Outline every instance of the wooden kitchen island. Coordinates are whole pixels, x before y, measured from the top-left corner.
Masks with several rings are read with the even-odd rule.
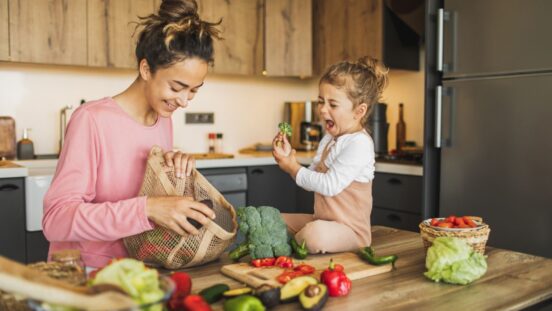
[[[488,247],[486,252],[488,265],[488,270],[484,277],[467,286],[453,285],[432,282],[423,275],[425,268],[425,253],[419,233],[404,231],[375,225],[373,229],[373,245],[378,255],[397,254],[399,258],[396,264],[396,269],[390,272],[354,281],[351,293],[347,297],[329,298],[324,310],[457,310],[519,310],[539,303],[549,308],[552,306],[552,259]],[[221,260],[203,266],[181,270],[191,274],[193,281],[193,292],[197,292],[206,287],[219,283],[227,283],[231,288],[242,287],[240,283],[221,274],[220,269],[222,265],[232,263],[225,254]],[[271,310],[300,310],[299,303],[282,304]],[[222,303],[213,304],[214,310],[222,310]]]

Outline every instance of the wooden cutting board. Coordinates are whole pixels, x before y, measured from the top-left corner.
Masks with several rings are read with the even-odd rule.
[[[190,154],[197,160],[216,159],[221,159],[234,158],[234,156],[233,154],[213,153],[192,153],[194,154]]]
[[[321,272],[328,267],[330,259],[333,258],[334,262],[344,266],[346,275],[352,280],[355,280],[387,272],[392,270],[392,264],[378,266],[374,266],[369,264],[358,257],[358,255],[350,252],[320,255],[309,255],[306,260],[294,260],[295,265],[302,263],[308,264],[314,267],[317,271],[312,275],[318,278]],[[248,263],[238,263],[234,264],[226,265],[221,268],[222,273],[230,277],[246,284],[251,287],[256,288],[264,284],[276,287],[283,286],[276,279],[285,269],[277,267],[267,267],[257,268],[252,266]]]
[[[3,156],[8,159],[14,159],[16,155],[16,144],[15,121],[13,118],[6,116],[0,116],[0,160]]]

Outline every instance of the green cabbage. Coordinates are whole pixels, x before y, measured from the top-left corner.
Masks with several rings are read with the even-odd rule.
[[[159,279],[157,270],[147,268],[143,262],[128,258],[124,258],[113,262],[100,270],[92,281],[90,285],[103,284],[112,284],[121,287],[139,305],[154,303],[159,301],[163,298],[164,293],[160,288]],[[161,305],[155,305],[149,308],[150,311],[163,309]]]
[[[476,252],[464,241],[460,239],[452,237],[438,237],[433,241],[433,245],[428,250],[426,258],[426,267],[428,271],[424,273],[425,276],[434,281],[438,282],[443,281],[448,283],[466,285],[478,279],[486,273],[487,265],[485,258],[482,254]]]

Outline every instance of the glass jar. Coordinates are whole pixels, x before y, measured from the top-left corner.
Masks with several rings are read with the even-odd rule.
[[[86,272],[84,263],[81,257],[80,250],[72,249],[66,249],[68,250],[63,250],[53,253],[51,257],[52,261],[56,262],[62,265],[67,271],[71,275],[69,280],[67,280],[69,283],[77,285],[84,285],[86,282]]]
[[[223,153],[223,134],[221,133],[217,133],[216,135],[215,152],[218,153]]]
[[[214,133],[209,133],[208,136],[208,153],[214,153],[215,151],[215,146],[216,134]]]

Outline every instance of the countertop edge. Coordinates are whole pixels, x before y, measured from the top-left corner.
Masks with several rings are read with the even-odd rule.
[[[277,165],[273,157],[263,157],[243,155],[237,155],[233,158],[221,159],[195,160],[197,169],[217,168],[254,166],[273,165]],[[38,160],[16,161],[13,162],[24,167],[21,168],[0,169],[0,178],[11,177],[19,177],[54,174],[57,163],[57,160],[53,159],[51,160]],[[375,167],[375,172],[380,173],[387,173],[407,175],[418,176],[423,176],[423,165],[417,165],[400,164],[384,162],[376,162]],[[306,166],[312,164],[312,158],[306,157],[296,157],[299,163]],[[7,173],[11,170],[16,170],[11,173]]]

